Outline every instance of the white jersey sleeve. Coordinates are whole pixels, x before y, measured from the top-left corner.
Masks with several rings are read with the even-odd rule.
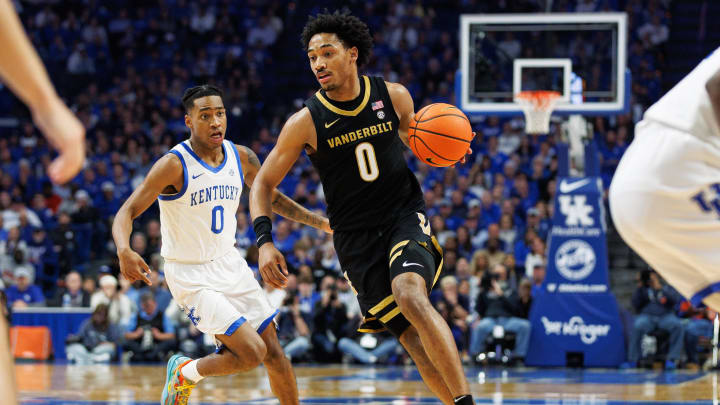
[[[236,147],[232,142],[225,140],[222,145],[225,158],[219,166],[213,167],[204,162],[192,149],[189,141],[182,142],[169,151],[179,158],[183,167],[183,188],[176,194],[159,196],[160,217],[162,242],[161,254],[165,260],[189,263],[204,263],[222,257],[235,247],[236,215],[243,186],[243,177],[241,164]]]
[[[705,87],[710,77],[720,70],[720,47],[707,57],[692,71],[658,101],[646,111],[644,118],[687,133],[720,146],[720,128],[714,115],[709,96]]]

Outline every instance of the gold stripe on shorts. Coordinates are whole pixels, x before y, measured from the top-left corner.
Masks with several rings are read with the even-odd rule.
[[[400,309],[401,308],[397,307],[396,308],[386,314],[380,318],[380,322],[386,324],[393,318],[400,313]]]
[[[394,302],[394,296],[391,294],[384,299],[369,310],[368,312],[373,315],[376,315],[386,307],[392,303]]]
[[[441,259],[441,261],[436,271],[436,272],[432,285],[433,288],[438,279],[440,275],[442,270],[443,264],[444,259]]]
[[[406,240],[402,241],[393,246],[393,247],[390,251],[389,255],[391,258],[396,251],[396,250],[408,244],[410,240]]]

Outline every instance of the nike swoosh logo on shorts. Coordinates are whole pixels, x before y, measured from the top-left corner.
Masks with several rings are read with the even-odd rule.
[[[408,263],[406,260],[403,264],[403,267],[416,266],[424,267],[424,266],[418,263]]]
[[[324,124],[326,129],[330,127],[336,123],[341,118],[339,118],[334,121],[328,124],[327,122]]]
[[[560,192],[563,193],[569,193],[587,184],[592,180],[588,178],[587,178],[571,183],[566,182],[566,180],[562,180],[560,184]]]
[[[203,175],[205,173],[199,173],[201,174],[194,175],[193,174],[192,179],[195,179]]]

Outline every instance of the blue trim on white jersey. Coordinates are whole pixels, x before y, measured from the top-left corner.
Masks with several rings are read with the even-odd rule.
[[[239,172],[241,179],[241,184],[244,184],[244,178],[242,169],[242,165],[240,160],[238,150],[237,152],[237,147],[233,142],[232,147],[233,151],[234,151],[238,167]]]
[[[223,141],[222,145],[224,153],[224,159],[222,163],[217,167],[213,167],[209,165],[200,158],[187,144],[187,142],[182,142],[181,144],[193,158],[194,158],[203,166],[210,171],[214,173],[218,173],[219,171],[223,169],[227,161],[228,156],[228,152],[225,147],[225,141]]]
[[[257,330],[258,334],[262,334],[266,327],[271,323],[274,318],[279,312],[280,311],[276,309],[274,313],[262,322],[259,326]]]
[[[703,299],[710,295],[714,293],[720,292],[720,281],[715,283],[711,284],[694,294],[690,299],[691,304],[696,307],[701,307]]]
[[[246,322],[246,319],[243,317],[241,317],[238,319],[228,327],[224,334],[227,336],[231,336],[240,326]]]
[[[167,201],[175,200],[183,196],[186,191],[188,187],[188,173],[187,166],[183,157],[181,153],[175,150],[171,150],[168,152],[175,155],[179,158],[183,168],[183,184],[182,189],[178,193],[170,195],[159,195],[158,197],[160,200]]]

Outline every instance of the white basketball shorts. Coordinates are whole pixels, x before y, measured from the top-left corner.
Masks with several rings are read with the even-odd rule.
[[[720,291],[720,149],[690,134],[650,121],[641,121],[636,127],[635,138],[621,160],[610,186],[609,201],[612,218],[619,233],[632,249],[636,252],[669,283],[695,305],[699,305],[707,296]]]
[[[173,297],[193,323],[201,332],[213,335],[230,335],[246,321],[261,334],[279,311],[272,307],[248,265],[237,250],[233,248],[229,253],[215,260],[200,264],[195,264],[166,261],[164,266],[165,278]]]

